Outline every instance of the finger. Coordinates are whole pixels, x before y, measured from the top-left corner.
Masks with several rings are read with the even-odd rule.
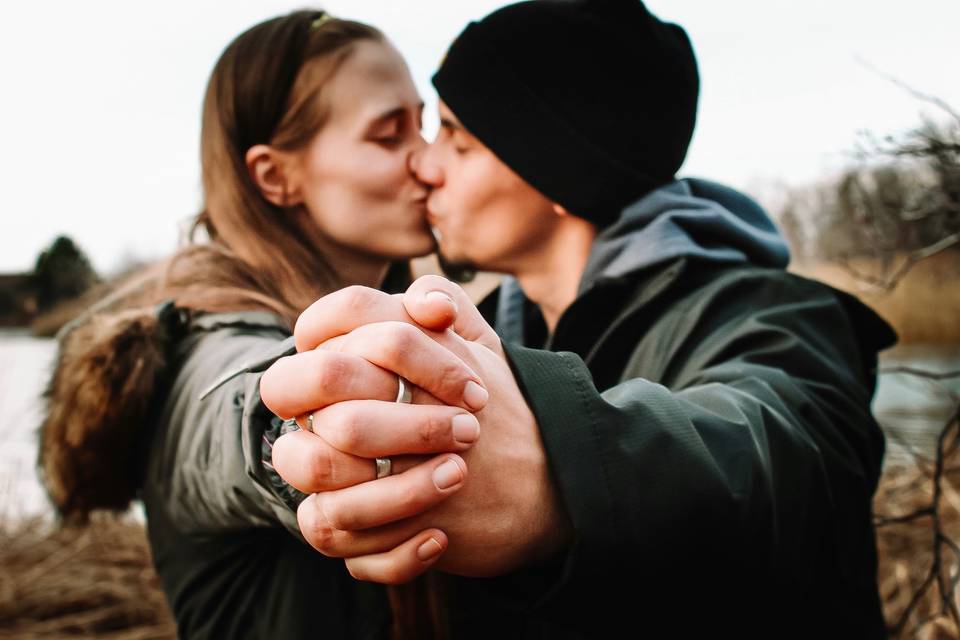
[[[398,376],[377,366],[363,357],[346,353],[321,350],[313,350],[278,359],[261,377],[260,386],[261,399],[272,412],[284,419],[295,417],[340,401],[359,399],[395,400],[398,392]],[[414,389],[414,400],[420,403],[430,402],[426,394]]]
[[[423,530],[426,525],[422,522],[422,518],[412,518],[361,531],[343,531],[334,527],[327,520],[317,501],[317,493],[306,498],[297,509],[297,523],[304,538],[312,547],[324,555],[333,558],[348,558],[390,551]]]
[[[436,505],[463,487],[467,476],[466,463],[457,454],[444,454],[396,475],[334,491],[316,494],[315,503],[322,512],[324,519],[334,528],[342,531],[367,529],[412,517]]]
[[[451,325],[453,330],[464,339],[482,344],[497,351],[501,348],[499,338],[461,287],[447,279],[436,275],[426,275],[417,279],[407,290],[402,298],[404,308],[413,321],[425,327],[439,331]]]
[[[319,299],[302,312],[297,321],[294,329],[295,343],[298,351],[302,352],[311,350],[329,339],[345,334],[362,325],[385,321],[411,321],[403,306],[399,296],[392,296],[378,290],[360,286],[351,286],[339,290]]]
[[[480,437],[480,426],[476,416],[457,408],[444,405],[432,406],[365,400],[339,402],[313,414],[313,431],[329,445],[342,452],[365,458],[371,458],[409,454],[428,454],[468,450]]]
[[[440,344],[419,329],[405,322],[388,321],[362,326],[352,331],[340,347],[341,352],[361,357],[383,368],[397,373],[437,398],[443,403],[478,411],[485,406],[489,396],[479,376],[452,350]],[[463,341],[451,334],[452,338]]]
[[[376,465],[374,459],[345,453],[332,446],[324,439],[305,431],[295,431],[284,435],[277,439],[273,446],[271,457],[273,467],[288,484],[305,493],[313,493],[337,490],[376,479]],[[399,474],[428,459],[422,456],[391,456],[393,472]]]
[[[347,569],[355,579],[391,585],[403,584],[412,580],[424,572],[440,558],[448,546],[448,539],[440,529],[431,529],[419,535],[390,551],[383,553],[350,558],[345,561]]]

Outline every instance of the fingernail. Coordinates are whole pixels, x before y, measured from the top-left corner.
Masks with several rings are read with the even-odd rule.
[[[453,307],[455,311],[458,311],[458,307],[454,299],[443,291],[437,290],[430,290],[425,295],[425,299],[430,300],[442,300],[447,302]]]
[[[458,442],[464,444],[471,444],[477,440],[479,436],[480,427],[476,418],[472,414],[465,413],[456,415],[452,419],[452,428],[454,439]]]
[[[489,394],[485,389],[475,382],[471,380],[466,383],[463,395],[465,403],[472,409],[476,411],[482,409],[486,404],[489,398]]]
[[[437,540],[432,537],[420,545],[417,551],[417,555],[421,562],[426,562],[434,558],[442,552],[443,548]]]
[[[443,490],[449,489],[462,481],[463,477],[460,467],[452,460],[448,460],[435,469],[433,473],[433,479],[438,489]]]

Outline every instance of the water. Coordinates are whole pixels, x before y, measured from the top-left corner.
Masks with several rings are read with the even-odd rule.
[[[887,463],[900,462],[915,454],[931,460],[935,454],[938,436],[960,403],[960,375],[939,381],[909,372],[895,372],[890,370],[907,368],[935,373],[960,372],[960,345],[952,346],[908,346],[900,347],[881,357],[881,373],[873,406],[874,414],[886,433],[888,444]]]
[[[55,357],[55,345],[52,340],[35,338],[22,331],[0,330],[0,515],[7,518],[51,514],[51,509],[36,475],[37,430],[42,418],[43,405],[40,399]],[[958,402],[951,395],[960,396],[960,377],[936,383],[907,373],[881,373],[874,403],[874,412],[888,436],[888,462],[902,461],[914,453],[930,457],[935,450],[937,435]],[[882,368],[910,367],[942,372],[960,369],[960,345],[950,347],[901,347],[882,356]]]
[[[6,518],[50,513],[50,507],[36,473],[37,432],[42,419],[43,405],[41,398],[55,358],[55,342],[51,339],[37,339],[22,331],[0,330],[0,515]]]

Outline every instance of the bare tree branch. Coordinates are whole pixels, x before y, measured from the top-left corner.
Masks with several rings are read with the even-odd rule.
[[[945,533],[941,513],[941,501],[943,490],[946,445],[948,437],[960,427],[960,406],[958,406],[943,427],[938,435],[933,482],[933,494],[930,504],[905,515],[893,517],[879,517],[875,519],[875,526],[879,528],[890,525],[910,523],[924,517],[931,518],[932,557],[930,568],[921,584],[914,592],[909,602],[891,628],[891,637],[900,637],[919,604],[930,589],[936,583],[940,614],[949,617],[960,627],[960,612],[957,608],[956,599],[956,589],[960,567],[960,546]],[[942,552],[945,547],[954,554],[953,572],[947,566],[947,573],[955,576],[948,582],[944,576],[945,560]],[[924,623],[920,622],[918,628]]]
[[[914,375],[920,377],[936,380],[945,380],[960,377],[960,370],[941,372],[937,372],[906,366],[898,366],[894,367],[885,367],[878,370],[882,373],[901,373]]]
[[[858,55],[854,57],[860,64],[905,91],[918,100],[931,104],[939,108],[948,114],[960,124],[960,113],[953,109],[951,105],[937,96],[919,91],[909,85],[897,77],[881,70],[861,56]]]
[[[879,277],[863,272],[852,265],[847,256],[841,260],[841,266],[855,278],[885,292],[889,292],[896,288],[901,281],[917,263],[960,243],[960,232],[950,235],[926,247],[910,252],[893,274]]]

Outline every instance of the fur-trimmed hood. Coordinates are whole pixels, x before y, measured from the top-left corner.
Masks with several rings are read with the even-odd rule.
[[[154,308],[131,309],[90,315],[71,325],[60,335],[57,359],[45,396],[47,411],[40,430],[39,465],[41,477],[56,508],[65,519],[82,520],[93,509],[126,510],[135,494],[140,480],[135,450],[140,430],[146,427],[147,416],[157,384],[167,365],[167,346],[186,324],[186,313],[169,302]]]

